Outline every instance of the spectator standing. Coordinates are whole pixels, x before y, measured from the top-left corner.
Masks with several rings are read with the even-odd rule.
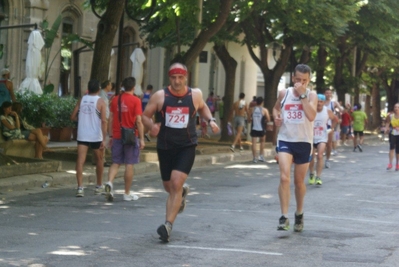
[[[96,176],[97,178],[96,191],[102,189],[103,164],[103,151],[105,148],[107,124],[106,113],[106,104],[103,99],[99,96],[100,86],[99,82],[96,80],[90,80],[88,84],[88,94],[83,96],[76,105],[71,115],[71,120],[78,121],[77,143],[78,143],[77,151],[76,174],[78,187],[76,197],[84,197],[83,178],[83,166],[86,159],[88,148],[91,148],[94,152],[96,164]]]
[[[144,138],[144,131],[142,121],[142,109],[140,99],[134,95],[134,90],[136,81],[134,77],[128,77],[123,80],[122,85],[125,91],[121,91],[119,95],[113,98],[110,107],[110,115],[108,129],[109,137],[110,135],[109,147],[111,147],[112,160],[112,164],[109,169],[108,176],[108,181],[105,186],[106,199],[109,201],[113,201],[114,197],[113,186],[113,182],[120,166],[120,165],[125,164],[124,181],[124,191],[123,200],[128,201],[137,200],[139,197],[131,192],[130,189],[133,181],[134,171],[133,165],[139,163],[140,151],[145,147]],[[139,138],[136,145],[123,144],[121,137],[121,127],[137,129],[136,134]],[[120,103],[121,109],[119,110],[118,102],[120,98]],[[121,113],[121,122],[119,119],[119,112]]]

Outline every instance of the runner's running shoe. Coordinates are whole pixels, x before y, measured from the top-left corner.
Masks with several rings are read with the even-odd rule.
[[[172,226],[168,223],[166,223],[161,225],[160,225],[157,230],[157,232],[159,235],[159,239],[160,239],[164,242],[169,242],[169,238],[172,230]]]
[[[309,180],[308,181],[309,185],[314,185],[315,183],[315,177],[313,173],[312,172],[309,176]]]
[[[392,164],[388,164],[387,168],[385,169],[389,170],[392,169]]]
[[[113,193],[112,190],[113,192],[113,187],[112,183],[108,182],[105,185],[105,189],[104,187],[105,193],[105,197],[107,201],[112,202],[114,199]]]
[[[282,231],[288,231],[290,227],[289,226],[289,219],[282,215],[279,219],[279,224],[277,228],[277,230]]]
[[[398,171],[399,169],[399,164],[396,164],[395,171]]]
[[[357,149],[358,148],[360,152],[363,152],[363,149],[361,145],[359,145],[361,144],[357,145]]]
[[[84,197],[84,189],[81,187],[80,186],[77,190],[76,197]]]
[[[186,184],[184,184],[183,187],[182,200],[180,208],[178,213],[182,213],[184,211],[186,204],[186,196],[188,195],[189,191],[190,190],[188,185]]]
[[[316,177],[316,185],[322,185],[322,181],[320,177]]]
[[[295,218],[294,231],[297,232],[302,232],[304,224],[303,221],[303,213],[299,215],[296,214],[296,211],[295,214]]]

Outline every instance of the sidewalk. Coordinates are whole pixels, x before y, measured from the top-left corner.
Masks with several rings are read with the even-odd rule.
[[[0,194],[6,192],[27,190],[40,188],[47,182],[48,186],[53,187],[60,185],[71,185],[71,187],[76,187],[75,165],[77,141],[69,142],[49,142],[47,146],[53,150],[53,152],[45,154],[45,160],[59,160],[61,163],[60,171],[56,172],[16,176],[0,179]],[[209,139],[200,138],[196,153],[197,153],[193,168],[199,168],[221,163],[252,161],[252,154],[250,148],[249,142],[245,142],[244,151],[232,153],[229,148],[230,143],[223,143],[219,142],[219,135],[214,135]],[[156,151],[156,141],[151,139],[151,142],[146,142],[146,147],[141,153],[140,163],[134,165],[134,176],[151,173],[159,173],[159,169]],[[85,187],[90,186],[94,186],[96,181],[95,168],[91,161],[91,153],[90,150],[84,168],[84,179],[83,183]],[[267,144],[265,151],[265,158],[271,158],[274,154],[271,144]],[[120,166],[116,179],[123,179],[124,170],[124,166]],[[107,182],[108,168],[104,168],[103,183]]]

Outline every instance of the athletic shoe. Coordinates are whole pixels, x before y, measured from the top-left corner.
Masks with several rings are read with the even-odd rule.
[[[315,179],[316,183],[316,185],[322,185],[322,181],[320,177],[316,177],[316,181]]]
[[[253,163],[257,163],[257,159],[255,158],[253,158]]]
[[[331,154],[332,156],[336,156],[337,155],[337,151],[333,150],[332,149]]]
[[[182,200],[181,205],[178,213],[182,213],[184,211],[186,204],[186,197],[188,194],[190,189],[188,185],[186,184],[183,185]]]
[[[112,193],[113,189],[113,186],[111,182],[107,182],[105,185],[104,192],[105,190],[105,197],[107,201],[112,202],[114,200],[113,191]]]
[[[297,232],[302,232],[304,224],[303,221],[303,212],[301,215],[297,215],[295,212],[295,218],[294,231]]]
[[[326,160],[325,164],[325,168],[330,168],[330,164],[329,160]]]
[[[358,148],[360,152],[363,152],[362,146],[360,144],[356,146],[358,147],[356,148]]]
[[[77,190],[76,197],[84,197],[84,189],[81,187],[80,186]]]
[[[232,145],[231,144],[230,149],[232,152],[236,152],[233,150],[236,148]]]
[[[392,169],[392,164],[388,164],[387,168],[385,169],[389,170]]]
[[[289,219],[282,215],[279,219],[279,224],[277,228],[277,230],[281,230],[285,231],[289,230]]]
[[[399,169],[399,164],[396,164],[395,171],[398,171]]]
[[[159,235],[159,239],[160,239],[164,242],[169,242],[169,239],[172,229],[171,225],[166,223],[161,225],[160,225],[157,230],[157,232]]]
[[[309,176],[309,180],[308,181],[309,185],[314,185],[315,183],[315,178],[314,174],[311,173]]]
[[[354,147],[353,150],[353,152],[356,152],[357,147]]]
[[[240,151],[243,151],[244,149],[241,145],[240,147]]]
[[[123,197],[124,201],[134,201],[139,199],[139,197],[131,192],[128,194],[124,194]]]
[[[264,156],[259,156],[259,159],[257,159],[261,162],[265,162]]]
[[[96,186],[96,187],[94,191],[95,195],[99,195],[105,193],[105,190],[103,185],[99,186]]]

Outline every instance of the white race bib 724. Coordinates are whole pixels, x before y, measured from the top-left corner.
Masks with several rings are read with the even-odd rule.
[[[165,121],[165,125],[166,127],[183,129],[181,128],[187,128],[187,127],[189,120],[189,107],[168,107],[170,106],[166,107]]]

